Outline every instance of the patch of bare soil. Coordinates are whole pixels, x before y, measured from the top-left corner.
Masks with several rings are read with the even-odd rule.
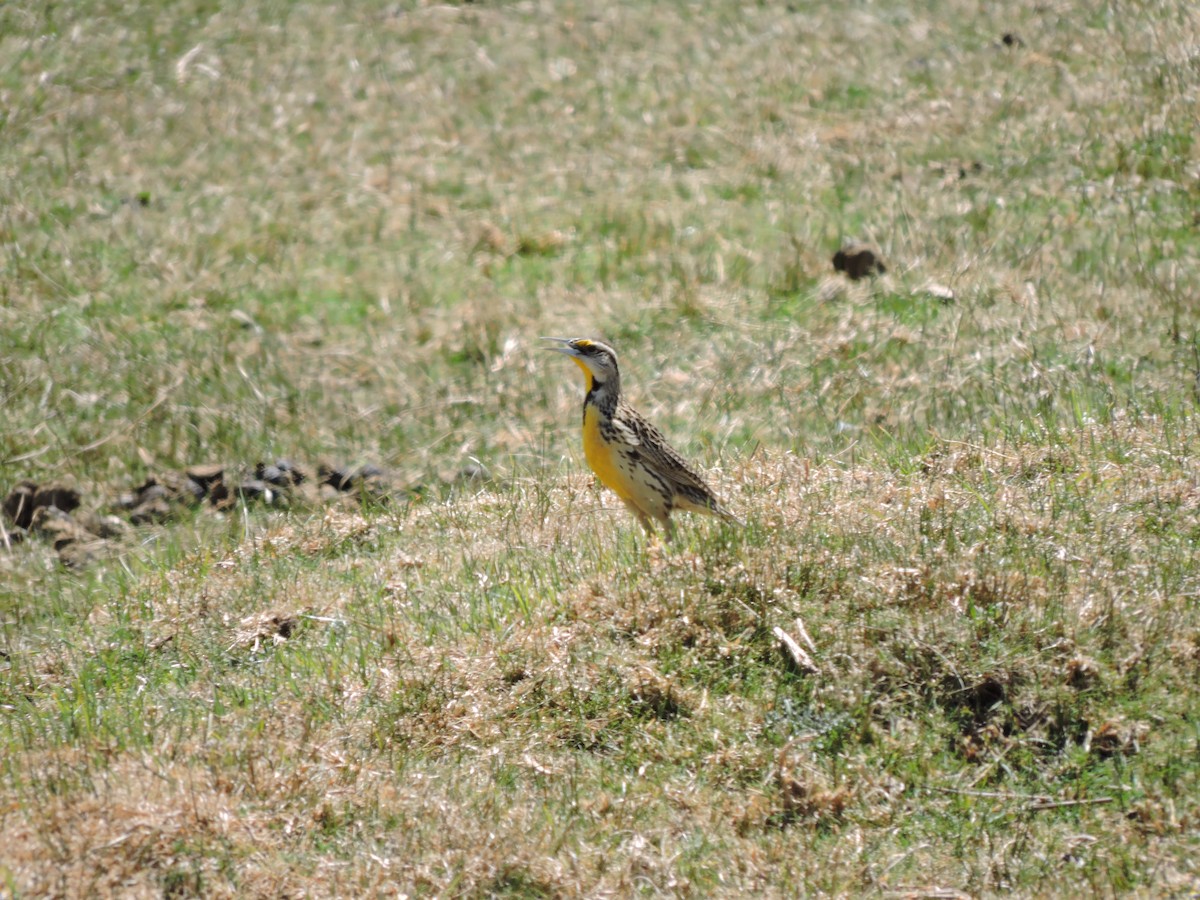
[[[9,491],[0,507],[0,545],[11,550],[33,536],[50,542],[64,565],[75,569],[119,552],[123,543],[143,527],[165,524],[196,511],[218,513],[241,504],[283,508],[310,507],[343,501],[384,503],[415,494],[419,488],[400,483],[396,476],[374,465],[351,466],[322,463],[310,468],[283,459],[269,463],[259,462],[253,467],[236,468],[208,462],[178,470],[161,470],[132,488],[115,490],[112,500],[89,505],[79,491],[67,483],[22,481]]]

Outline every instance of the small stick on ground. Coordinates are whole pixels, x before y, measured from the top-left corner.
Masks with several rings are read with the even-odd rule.
[[[792,636],[776,625],[772,630],[773,635],[779,640],[791,664],[799,671],[811,674],[819,674],[820,670],[810,656]]]
[[[795,628],[800,637],[814,655],[818,652],[814,642],[808,632],[802,619],[798,615],[795,620]]]

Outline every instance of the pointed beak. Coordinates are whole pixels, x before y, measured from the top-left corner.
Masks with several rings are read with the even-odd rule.
[[[578,358],[578,353],[571,345],[571,339],[555,337],[544,337],[539,338],[544,341],[553,342],[564,346],[551,346],[543,348],[551,351],[558,352]]]

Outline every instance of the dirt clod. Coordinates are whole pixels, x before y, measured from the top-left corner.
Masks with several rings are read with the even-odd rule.
[[[249,479],[239,484],[237,490],[238,496],[245,500],[261,500],[267,503],[273,503],[278,494],[272,490],[265,481],[257,479]]]
[[[65,512],[72,512],[80,506],[81,500],[79,492],[72,488],[55,485],[39,488],[34,497],[33,501],[35,510],[44,507],[52,507]]]
[[[260,461],[255,465],[255,478],[273,485],[282,487],[297,486],[305,482],[309,477],[303,469],[286,459],[278,459],[272,464],[267,464]]]
[[[73,568],[79,568],[87,565],[109,552],[109,542],[89,530],[69,513],[54,506],[41,506],[34,513],[31,529],[51,541],[63,565]]]
[[[89,509],[82,509],[74,513],[75,520],[89,532],[105,539],[117,539],[127,536],[130,531],[130,524],[116,515],[104,515]]]
[[[345,466],[333,467],[321,463],[318,467],[318,475],[321,484],[330,486],[341,492],[347,492],[357,489],[377,494],[385,492],[387,475],[383,469],[371,464],[354,467]]]
[[[3,504],[3,511],[18,528],[26,529],[30,528],[37,510],[43,508],[54,508],[68,513],[80,507],[81,500],[79,492],[72,488],[59,485],[53,485],[42,487],[31,481],[23,481],[18,484],[6,498]]]
[[[353,470],[342,468],[334,468],[321,463],[317,470],[321,484],[330,486],[340,491],[348,491],[352,489],[354,474]]]
[[[172,514],[172,508],[163,495],[155,495],[144,502],[137,504],[130,515],[130,522],[135,525],[160,524],[168,520]]]
[[[884,274],[887,270],[877,250],[863,243],[852,243],[844,246],[835,253],[832,259],[834,271],[845,273],[850,280],[858,280],[877,275]]]
[[[247,468],[209,463],[156,471],[135,487],[116,495],[107,513],[83,507],[83,499],[76,489],[60,484],[42,486],[33,481],[20,481],[6,496],[0,508],[15,528],[0,530],[0,547],[11,548],[33,532],[52,542],[65,565],[82,566],[114,550],[110,544],[128,537],[133,528],[167,523],[186,510],[225,510],[240,502],[250,504],[310,504],[339,501],[352,492],[382,501],[401,489],[390,474],[374,464],[335,467],[324,464],[318,468],[319,482],[311,480],[309,470],[281,457],[272,463],[257,462],[251,475]]]
[[[6,498],[3,505],[3,511],[18,528],[27,529],[31,523],[34,510],[33,500],[37,490],[36,483],[26,481],[18,484],[9,494]]]
[[[203,464],[189,467],[185,473],[190,479],[207,490],[215,483],[223,479],[225,470],[223,466],[216,464]]]
[[[52,507],[41,507],[35,513],[32,525],[32,529],[49,538],[57,549],[72,541],[93,539],[97,536],[91,534],[74,521],[70,514]]]

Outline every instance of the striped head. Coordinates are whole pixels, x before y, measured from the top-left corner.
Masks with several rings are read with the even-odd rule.
[[[583,338],[572,339],[547,337],[541,339],[560,345],[546,348],[570,356],[584,372],[587,379],[587,389],[589,393],[597,386],[619,387],[619,371],[616,351],[609,345],[600,341]]]

